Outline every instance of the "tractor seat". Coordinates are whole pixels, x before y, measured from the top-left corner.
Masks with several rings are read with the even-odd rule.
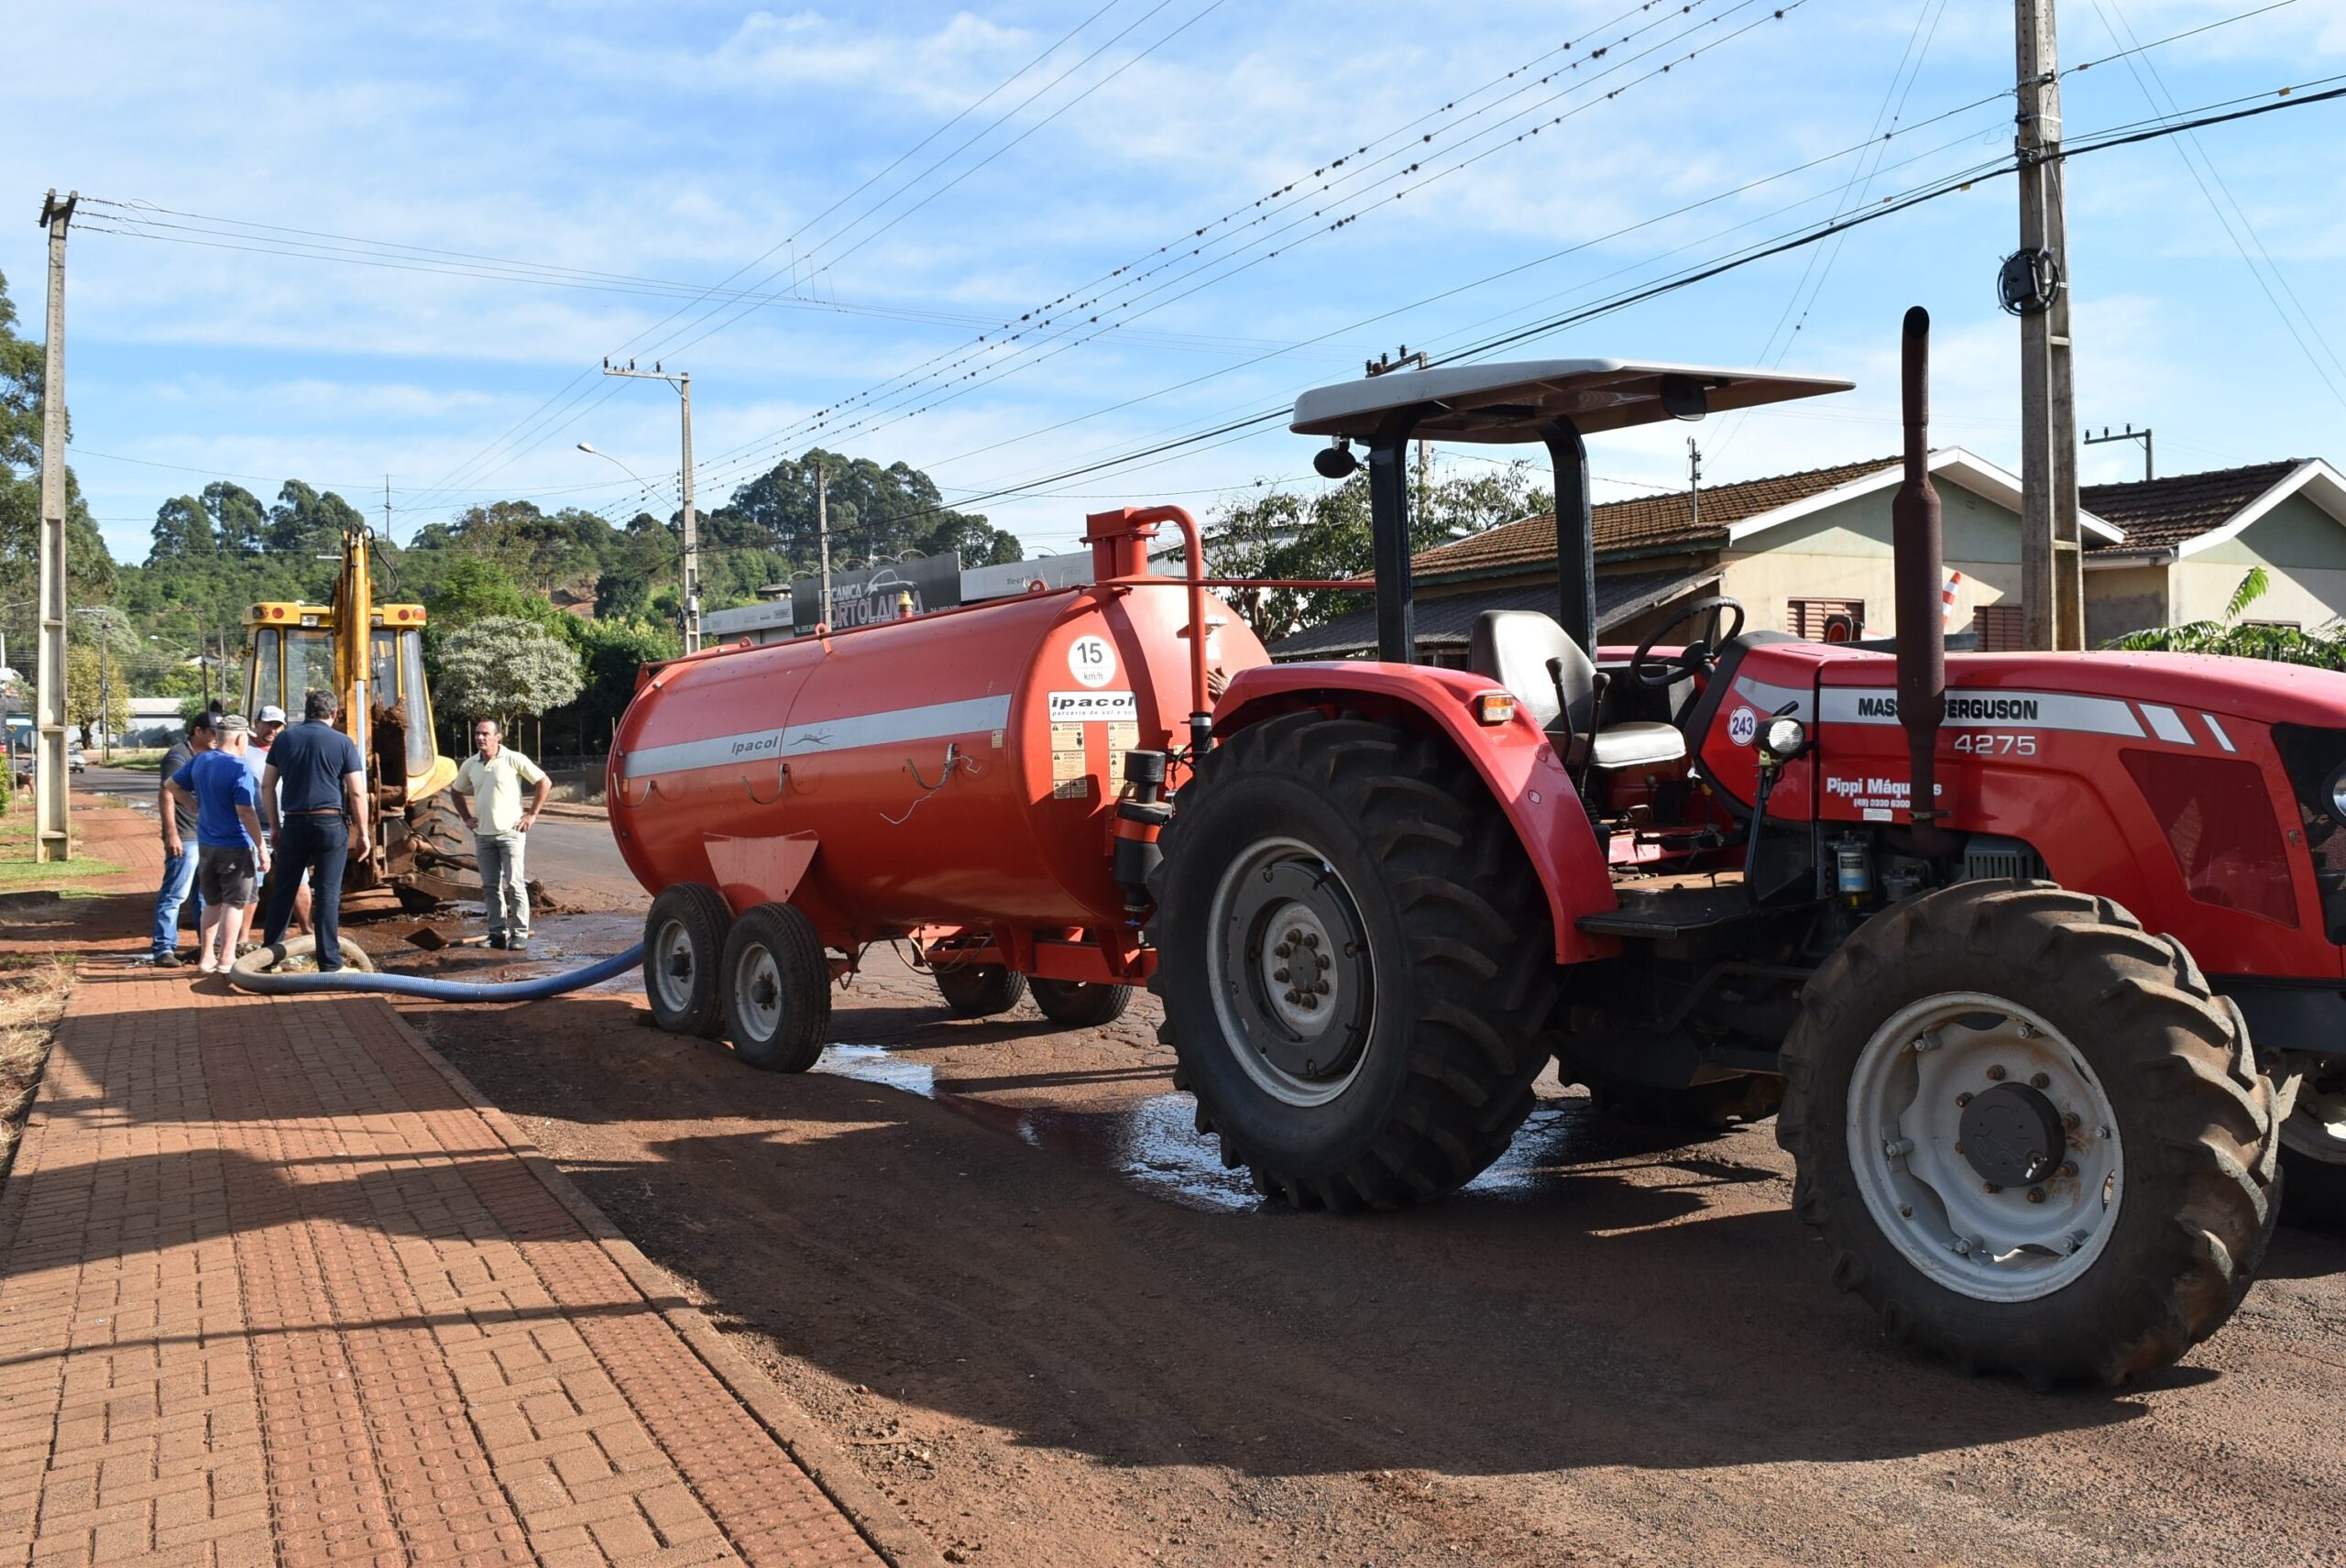
[[[1591,659],[1551,618],[1537,611],[1489,610],[1478,615],[1470,637],[1469,668],[1511,691],[1553,741],[1569,764],[1612,770],[1655,766],[1678,761],[1686,755],[1684,735],[1674,724],[1639,720],[1595,729],[1596,670]]]

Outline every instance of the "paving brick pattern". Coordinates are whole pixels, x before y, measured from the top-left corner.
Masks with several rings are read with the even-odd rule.
[[[521,1563],[567,1565],[871,1564],[880,1561],[863,1538],[540,1176],[375,999],[246,999],[210,983],[96,959],[84,969],[0,1209],[0,1547],[38,1565]]]

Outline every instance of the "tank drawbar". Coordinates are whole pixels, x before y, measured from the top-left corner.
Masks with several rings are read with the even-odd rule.
[[[642,959],[641,943],[580,969],[523,981],[490,982],[470,982],[375,971],[370,959],[345,936],[342,943],[347,968],[333,974],[276,972],[288,958],[314,952],[314,938],[301,937],[252,951],[236,961],[228,979],[238,989],[264,994],[307,994],[345,992],[369,992],[460,1003],[521,1002],[546,998],[594,985],[636,968]]]

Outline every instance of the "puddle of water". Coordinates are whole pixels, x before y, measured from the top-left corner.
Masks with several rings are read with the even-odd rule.
[[[1032,1147],[1108,1171],[1142,1191],[1197,1209],[1221,1212],[1250,1212],[1266,1205],[1244,1170],[1223,1168],[1217,1142],[1195,1131],[1195,1099],[1181,1091],[1155,1095],[1110,1113],[1008,1106],[937,1088],[935,1068],[876,1046],[841,1043],[828,1046],[812,1070],[915,1094],[1010,1135]],[[1559,1148],[1560,1142],[1581,1143],[1581,1102],[1535,1111],[1502,1157],[1461,1190],[1464,1194],[1509,1199],[1528,1195],[1558,1178],[1557,1165],[1588,1157],[1588,1150]]]

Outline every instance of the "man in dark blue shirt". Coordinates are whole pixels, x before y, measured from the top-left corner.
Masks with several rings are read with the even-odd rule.
[[[317,961],[321,972],[336,972],[344,967],[338,938],[339,902],[345,862],[352,852],[364,860],[369,852],[363,761],[353,740],[333,727],[340,701],[332,691],[310,690],[304,696],[304,722],[283,729],[271,745],[260,795],[276,850],[263,942],[271,946],[283,940],[304,870],[310,872]]]

